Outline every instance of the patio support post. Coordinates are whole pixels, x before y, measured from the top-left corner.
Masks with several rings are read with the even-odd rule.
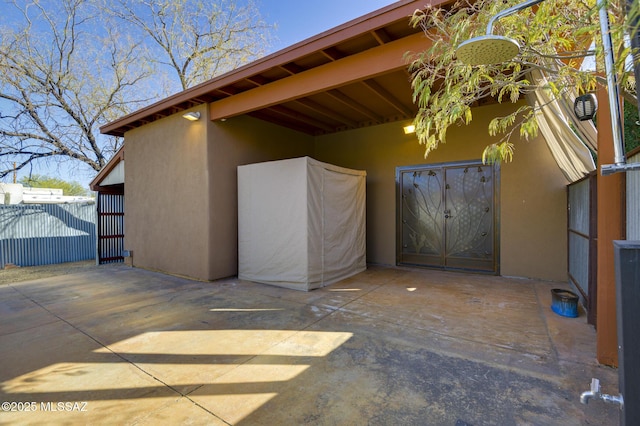
[[[602,165],[613,163],[615,155],[614,150],[611,116],[606,113],[609,109],[609,99],[606,87],[600,86],[596,93],[602,114],[598,114],[597,126],[598,130],[598,145],[597,208],[598,212],[597,227],[598,231],[597,252],[598,271],[597,276],[597,319],[596,323],[597,333],[597,359],[602,364],[613,366],[618,366],[616,306],[615,270],[614,261],[614,248],[613,241],[625,239],[624,234],[624,218],[625,212],[624,199],[625,173],[617,173],[605,176],[600,173]]]

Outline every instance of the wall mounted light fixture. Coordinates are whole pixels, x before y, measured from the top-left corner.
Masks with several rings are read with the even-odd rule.
[[[403,129],[405,134],[410,134],[415,133],[415,125],[406,125],[408,126],[404,126]]]
[[[190,121],[195,121],[199,120],[201,116],[199,112],[190,112],[183,114],[183,116],[182,117]]]

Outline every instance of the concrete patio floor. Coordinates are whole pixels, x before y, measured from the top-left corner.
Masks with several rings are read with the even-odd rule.
[[[332,286],[306,293],[233,279],[199,282],[119,265],[107,265],[71,274],[0,286],[0,400],[18,403],[2,406],[0,424],[48,424],[375,425],[618,425],[619,408],[596,401],[580,405],[579,394],[588,389],[592,377],[600,378],[603,393],[617,394],[617,370],[597,365],[595,358],[595,330],[587,324],[583,311],[579,318],[564,318],[550,311],[551,290],[557,283],[415,269],[375,267]]]

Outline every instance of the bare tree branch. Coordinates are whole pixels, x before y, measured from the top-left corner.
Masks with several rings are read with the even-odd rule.
[[[0,26],[0,109],[11,112],[0,115],[0,178],[22,168],[47,158],[80,162],[95,170],[100,170],[119,147],[121,141],[99,135],[99,126],[154,98],[154,94],[140,97],[135,90],[151,75],[139,66],[137,60],[139,45],[128,41],[108,28],[97,35],[95,31],[100,21],[99,10],[90,2],[79,0],[64,0],[60,2],[45,2],[25,3],[15,0],[11,3],[14,16],[13,24]]]
[[[209,1],[199,0],[117,0],[8,0],[0,17],[0,178],[20,169],[48,159],[82,164],[96,171],[101,169],[122,144],[122,139],[101,135],[98,127],[172,92],[184,89],[263,55],[268,45],[270,29],[261,19],[256,6],[252,1],[220,0]],[[167,69],[174,83],[169,89],[165,89]]]
[[[261,20],[257,6],[251,1],[241,4],[235,0],[218,0],[213,2],[201,0],[188,1],[184,0],[118,0],[118,7],[107,7],[112,16],[128,24],[142,33],[149,41],[148,60],[170,68],[179,82],[182,90],[212,78],[217,75],[235,68],[263,55],[269,44],[271,27]]]

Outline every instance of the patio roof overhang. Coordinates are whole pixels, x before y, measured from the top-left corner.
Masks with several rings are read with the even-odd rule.
[[[412,119],[417,110],[412,100],[409,74],[407,70],[406,54],[423,52],[431,43],[420,28],[409,26],[409,19],[415,10],[425,7],[422,0],[403,0],[349,22],[151,105],[103,126],[100,132],[122,137],[127,131],[204,103],[210,104],[210,120],[219,120],[245,114],[312,135],[319,135],[395,121]],[[434,0],[431,5],[445,4],[450,0]]]

